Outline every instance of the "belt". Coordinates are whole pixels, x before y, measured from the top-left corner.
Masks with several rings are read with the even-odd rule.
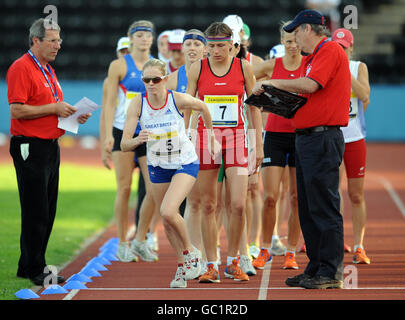
[[[318,132],[322,132],[330,130],[339,130],[340,126],[314,126],[316,127],[311,127],[303,129],[295,129],[296,134],[303,134],[308,135],[312,133]]]
[[[30,137],[19,135],[17,136],[12,136],[12,138],[19,139],[23,139],[27,141],[33,140],[37,141],[41,141],[53,143],[58,141],[58,138],[52,139],[46,139],[35,137]]]

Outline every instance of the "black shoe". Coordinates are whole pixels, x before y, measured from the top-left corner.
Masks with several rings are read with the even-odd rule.
[[[318,275],[311,278],[303,280],[300,282],[300,286],[307,289],[343,289],[343,281],[323,276]]]
[[[307,274],[303,273],[296,276],[287,278],[285,282],[288,286],[295,287],[300,287],[300,282],[303,280],[309,279],[312,277]]]
[[[50,276],[51,273],[42,273],[32,278],[30,278],[31,282],[32,282],[36,285],[42,286],[46,285],[50,285],[55,284],[55,279],[58,285],[59,284],[65,282],[65,278],[63,276],[55,275]],[[45,280],[47,280],[47,283],[45,283]],[[48,280],[47,278],[48,276]]]

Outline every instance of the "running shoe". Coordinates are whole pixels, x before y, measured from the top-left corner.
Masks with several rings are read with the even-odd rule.
[[[371,261],[370,258],[368,258],[364,249],[358,248],[357,248],[353,257],[353,258],[352,262],[355,264],[370,264]]]
[[[352,249],[349,245],[345,244],[344,245],[344,251],[350,253],[352,252]]]
[[[138,261],[138,257],[134,254],[132,253],[130,248],[127,242],[120,242],[118,246],[117,254],[116,254],[118,259],[122,262],[136,262]]]
[[[245,273],[242,270],[238,263],[238,259],[234,259],[231,265],[226,266],[225,271],[224,273],[226,278],[230,278],[235,280],[236,281],[247,281],[249,280],[249,276]]]
[[[158,245],[158,240],[156,234],[152,232],[146,234],[146,241],[151,250],[156,251],[158,251],[159,246]]]
[[[158,261],[158,257],[157,254],[152,251],[147,244],[145,240],[141,242],[140,242],[135,239],[132,241],[131,248],[132,252],[140,257],[143,261],[150,262],[154,262]]]
[[[282,243],[280,239],[277,239],[272,242],[271,250],[272,254],[272,255],[277,256],[282,256],[285,254],[286,248],[283,243]]]
[[[205,273],[199,277],[199,282],[204,283],[210,283],[208,282],[218,283],[220,282],[220,278],[218,270],[215,269],[213,265],[214,264],[207,264],[207,269],[206,273]]]
[[[270,263],[272,260],[272,255],[268,253],[268,250],[262,248],[260,252],[260,255],[254,261],[253,259],[252,265],[257,269],[264,269],[265,264]]]
[[[184,268],[186,275],[186,280],[191,280],[196,278],[200,275],[201,271],[201,260],[202,258],[201,253],[198,249],[194,248],[194,250],[184,255],[184,261],[185,259]]]
[[[258,247],[256,243],[252,242],[250,245],[249,250],[249,254],[253,257],[251,258],[255,259],[259,256],[260,252],[260,248]]]
[[[171,281],[170,286],[172,288],[185,288],[187,287],[187,283],[185,278],[186,276],[186,274],[183,266],[181,265],[180,264],[177,268],[177,270],[174,279]]]
[[[290,252],[286,252],[284,260],[284,263],[282,267],[284,269],[295,269],[295,270],[299,269],[299,267],[297,263],[296,264],[296,259],[294,254]]]
[[[239,261],[240,268],[241,268],[243,272],[250,276],[255,275],[256,275],[256,271],[252,264],[252,262],[249,256],[243,255],[241,255]]]

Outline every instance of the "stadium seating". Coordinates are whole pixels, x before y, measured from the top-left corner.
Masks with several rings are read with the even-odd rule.
[[[130,24],[134,21],[142,19],[151,20],[155,25],[157,35],[164,30],[178,28],[188,29],[193,28],[204,30],[212,21],[221,21],[227,14],[239,14],[250,27],[252,34],[252,42],[251,51],[264,58],[268,53],[270,48],[279,42],[278,28],[281,21],[291,19],[305,7],[305,0],[248,0],[138,0],[134,1],[122,0],[56,0],[51,2],[58,8],[59,23],[62,29],[61,36],[64,41],[60,52],[54,64],[60,78],[69,79],[90,79],[99,80],[105,77],[109,64],[115,57],[115,48],[117,40],[126,33]],[[47,3],[43,0],[2,0],[0,4],[0,29],[4,43],[0,48],[0,71],[3,79],[10,64],[28,49],[28,28],[36,18],[47,16],[42,12]],[[405,52],[405,43],[402,36],[405,31],[403,27],[402,35],[391,39],[395,49],[393,56],[375,56],[361,57],[369,66],[371,80],[378,82],[392,82],[397,83],[403,81],[396,67],[397,63],[404,64]],[[340,7],[341,12],[346,4],[354,4],[362,11],[375,12],[383,2],[389,4],[393,0],[351,1],[343,0]],[[152,54],[157,56],[157,49],[155,44],[152,49]]]

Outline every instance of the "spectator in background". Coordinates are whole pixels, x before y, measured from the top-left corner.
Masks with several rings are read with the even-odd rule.
[[[348,55],[351,74],[351,83],[352,91],[348,126],[342,128],[345,141],[344,164],[342,164],[340,177],[342,177],[344,169],[346,171],[349,197],[352,205],[352,219],[354,238],[354,254],[352,262],[356,264],[370,264],[370,258],[367,256],[363,246],[366,220],[366,205],[364,197],[364,183],[366,163],[366,147],[365,138],[366,134],[364,113],[369,103],[370,89],[368,71],[367,65],[363,62],[350,60],[353,52],[354,44],[354,39],[352,33],[346,29],[343,28],[335,30],[332,36],[332,40],[340,44]],[[343,199],[341,205],[341,211],[343,214]]]
[[[48,241],[51,233],[56,213],[58,194],[60,154],[58,138],[66,132],[58,127],[58,117],[66,118],[74,114],[76,110],[73,106],[63,101],[63,93],[55,73],[49,63],[54,61],[61,47],[60,28],[54,21],[43,19],[37,19],[31,26],[29,32],[29,42],[30,50],[12,64],[7,73],[8,99],[10,105],[11,121],[10,132],[12,136],[10,143],[10,151],[15,167],[19,192],[21,209],[21,226],[20,247],[21,253],[18,265],[17,276],[30,279],[36,285],[45,285],[45,281],[50,275],[52,284],[65,282],[64,278],[50,272],[47,267],[45,258]],[[78,122],[82,124],[86,122],[90,114],[78,116]]]
[[[175,29],[170,32],[168,39],[168,48],[170,60],[167,64],[168,74],[172,73],[185,64],[185,59],[184,54],[182,50],[183,39],[185,34],[185,30],[179,29]]]

